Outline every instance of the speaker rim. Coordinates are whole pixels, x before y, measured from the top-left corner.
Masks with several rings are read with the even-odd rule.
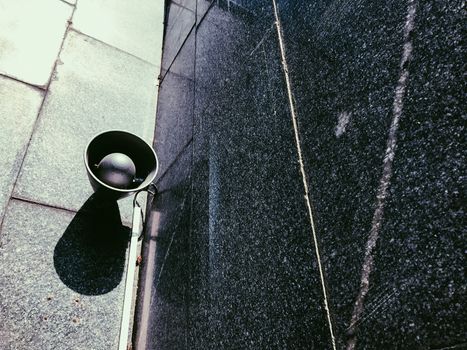
[[[100,132],[94,135],[87,144],[84,151],[84,161],[87,173],[101,186],[109,190],[119,192],[123,194],[129,194],[140,191],[148,187],[153,182],[157,175],[159,170],[159,162],[157,154],[154,149],[149,143],[139,136],[131,132],[124,130],[116,129],[106,130],[107,131]],[[105,183],[98,178],[91,169],[88,162],[88,149],[91,143],[98,137],[104,134],[113,133],[113,132],[124,133],[139,139],[148,146],[154,156],[156,163],[154,174],[147,185],[143,186],[139,186],[135,188],[129,189],[123,189],[111,186]],[[145,182],[149,179],[147,177],[144,182]]]

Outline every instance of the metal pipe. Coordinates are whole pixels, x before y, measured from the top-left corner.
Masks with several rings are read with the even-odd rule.
[[[128,350],[128,342],[129,328],[131,316],[133,294],[134,280],[136,265],[136,258],[138,240],[142,232],[142,223],[143,213],[139,204],[136,200],[137,193],[133,202],[133,209],[132,230],[129,248],[127,271],[125,285],[124,302],[121,323],[120,327],[119,350]]]

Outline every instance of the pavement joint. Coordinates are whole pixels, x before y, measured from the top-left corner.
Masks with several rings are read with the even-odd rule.
[[[11,76],[7,74],[0,73],[0,77],[3,77],[20,83],[28,86],[35,89],[39,90],[43,92],[47,90],[46,89],[45,86],[35,85],[22,80],[15,77]]]
[[[26,198],[16,195],[12,195],[10,198],[13,200],[15,200],[27,203],[38,205],[44,207],[61,210],[64,211],[75,214],[78,212],[75,210],[59,206],[49,204],[38,201],[32,199]]]
[[[72,3],[65,0],[58,0],[66,4],[76,8],[76,3]]]
[[[80,35],[82,35],[93,40],[118,51],[128,55],[141,61],[151,66],[156,67],[160,67],[144,59],[126,51],[112,45],[106,42],[96,38],[81,31],[73,27],[70,27],[70,31],[71,30]]]
[[[37,129],[39,123],[40,117],[42,111],[48,94],[49,88],[55,74],[57,66],[60,61],[60,55],[62,51],[65,40],[71,27],[73,15],[76,10],[76,7],[73,7],[71,14],[67,22],[67,27],[64,34],[59,50],[50,75],[47,83],[43,86],[38,86],[25,83],[30,86],[33,86],[45,92],[44,93],[41,104],[38,110],[36,118],[34,122],[32,130],[26,145],[24,153],[20,162],[20,167],[19,165],[20,173],[22,168],[32,140],[32,138]],[[10,204],[18,182],[19,176],[16,176],[15,180],[12,187],[9,195],[9,199],[5,207],[6,209]],[[0,219],[0,236],[3,231],[3,227],[5,216],[5,212]]]

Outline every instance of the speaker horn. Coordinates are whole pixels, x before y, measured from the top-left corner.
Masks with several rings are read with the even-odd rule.
[[[157,174],[159,164],[157,156],[152,147],[141,138],[129,132],[117,130],[111,130],[98,134],[87,144],[84,154],[84,160],[87,173],[91,185],[95,192],[101,194],[103,197],[116,200],[126,197],[149,186],[154,180]]]

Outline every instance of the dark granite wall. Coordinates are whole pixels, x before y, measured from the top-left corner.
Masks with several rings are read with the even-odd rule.
[[[280,35],[277,30],[273,1],[237,1],[175,0],[167,2],[166,28],[155,136],[155,147],[162,165],[158,181],[159,194],[150,200],[138,299],[135,337],[137,349],[418,349],[467,348],[464,269],[465,81],[463,22],[466,13],[462,1],[277,1]],[[308,186],[318,247],[314,244],[302,173]],[[301,173],[291,110],[296,116],[300,150],[304,158]],[[288,65],[289,89],[284,75],[283,58]],[[323,284],[330,311],[325,309]],[[281,51],[279,38],[284,42],[285,54]]]

